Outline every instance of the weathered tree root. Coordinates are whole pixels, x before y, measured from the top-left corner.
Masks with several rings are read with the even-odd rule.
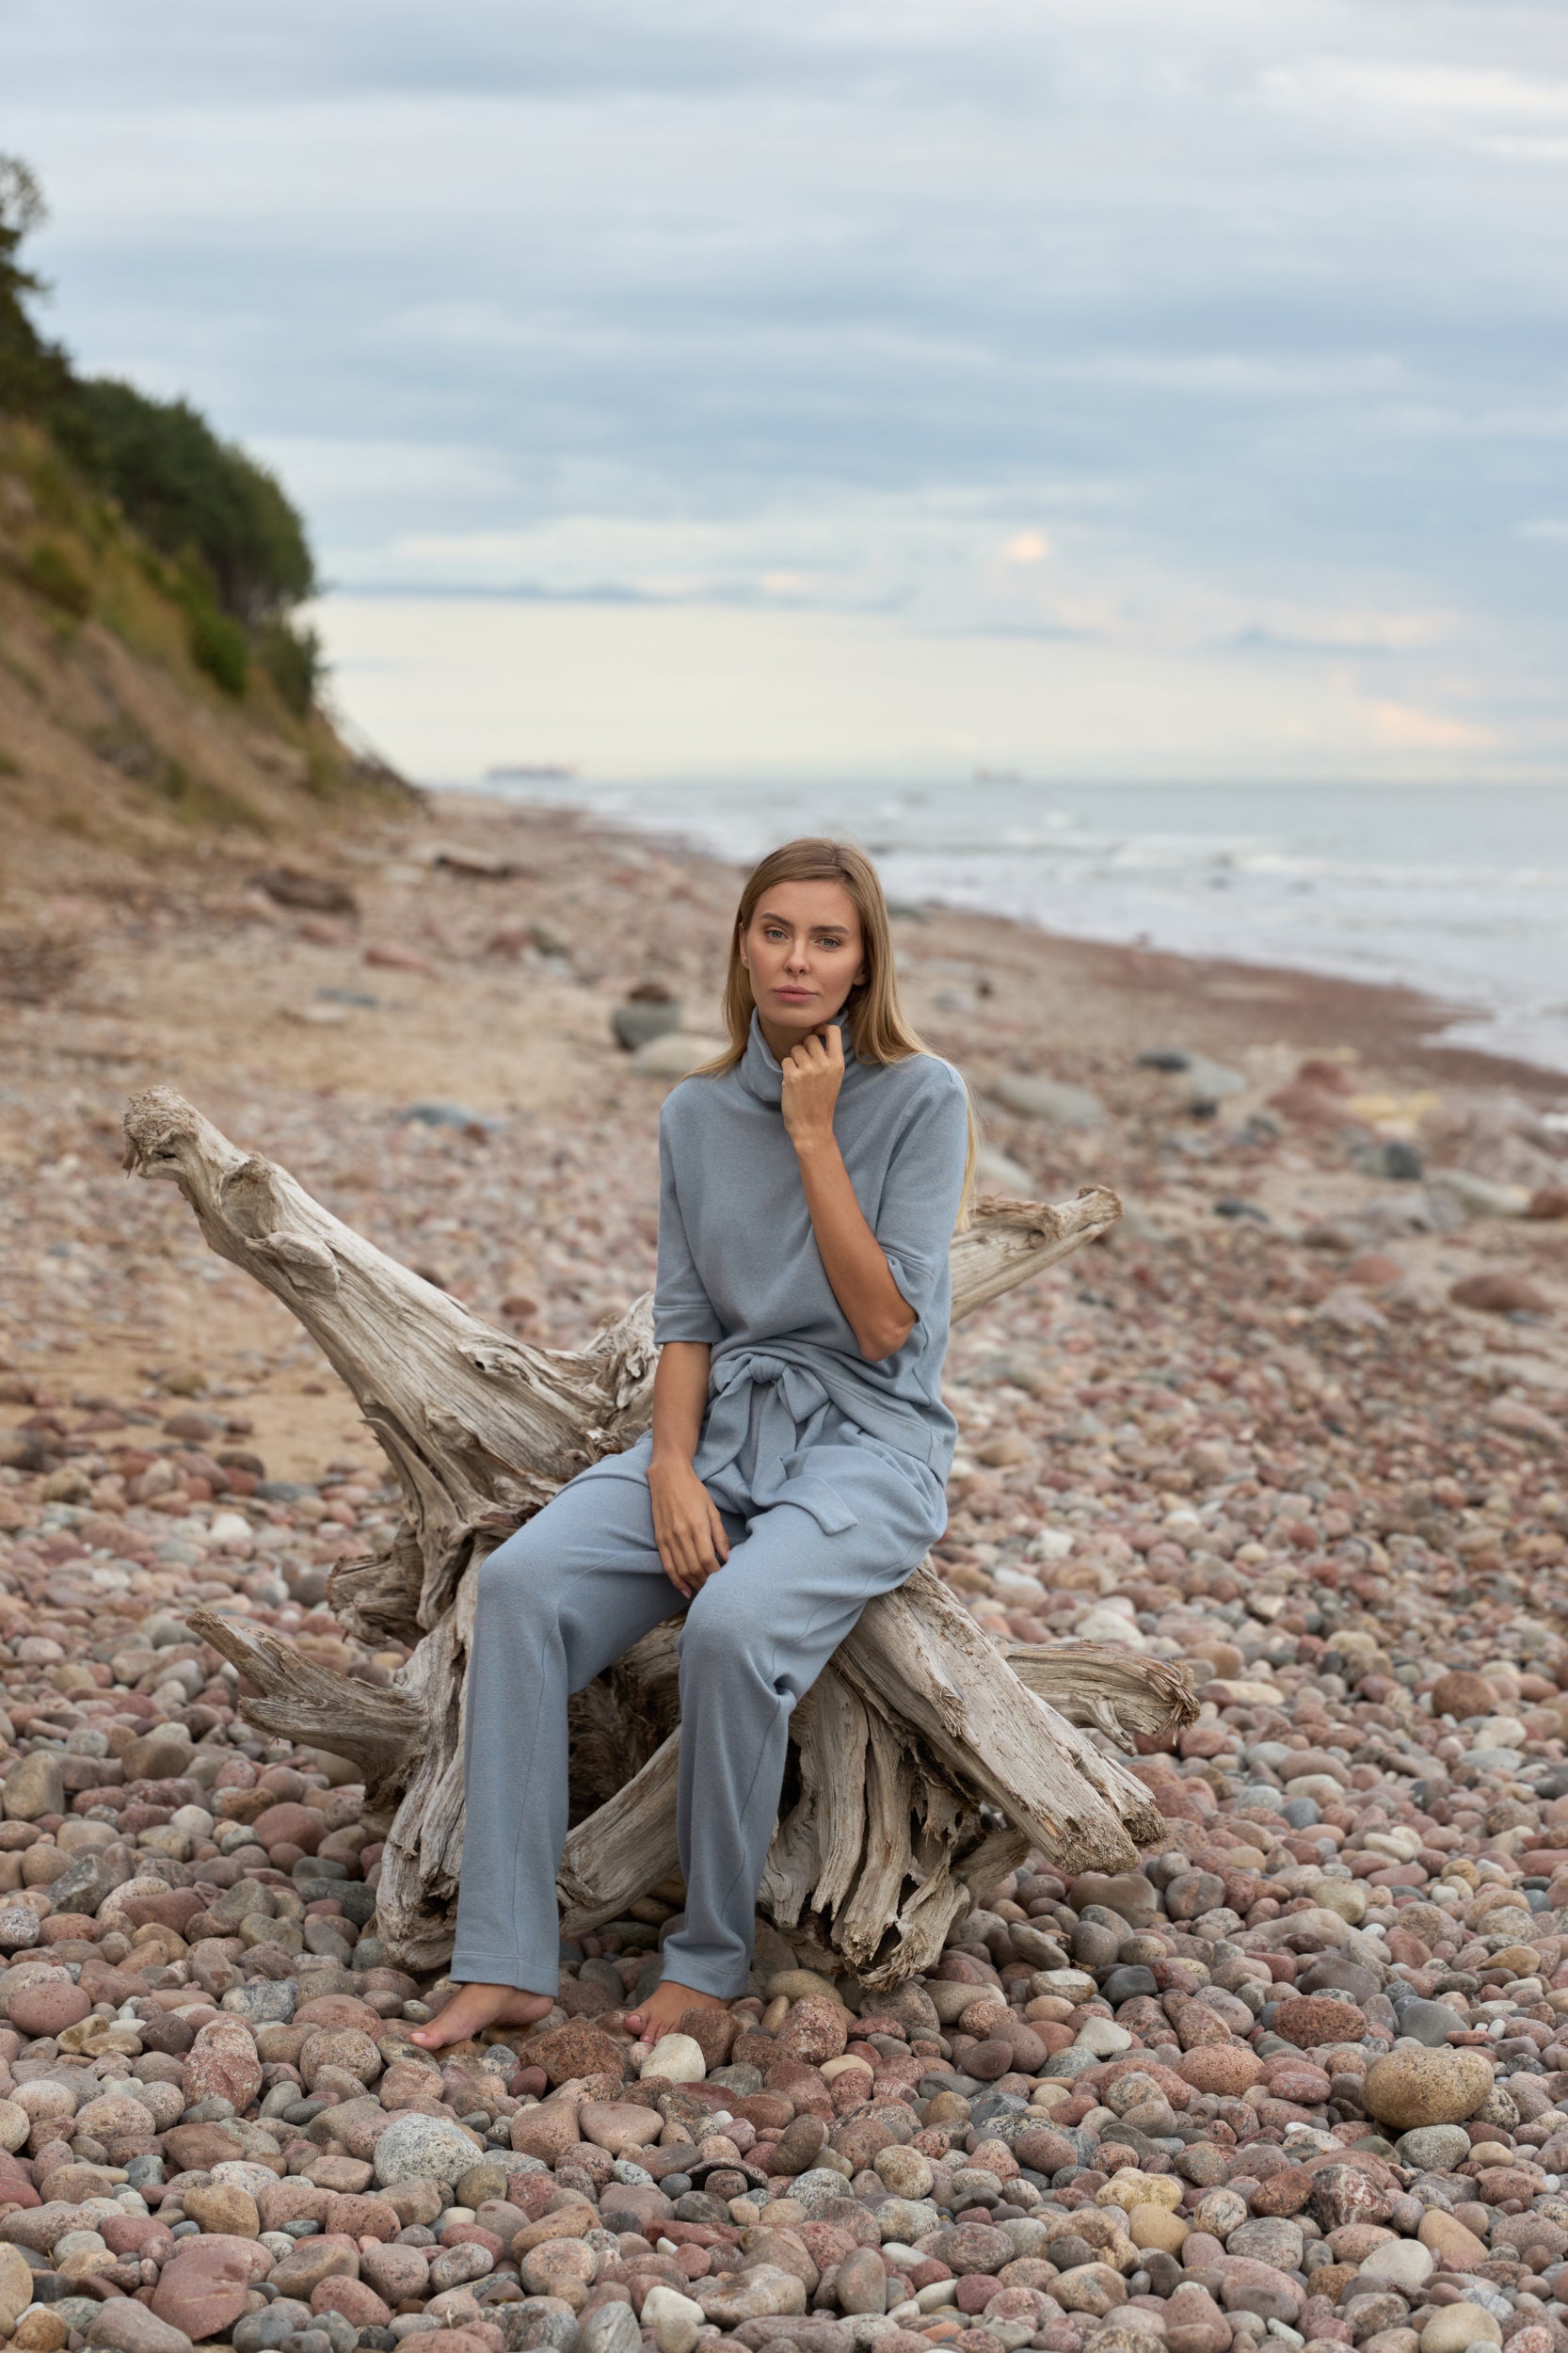
[[[403,1486],[405,1520],[387,1555],[333,1572],[332,1607],[362,1639],[408,1641],[413,1654],[386,1690],[334,1674],[259,1628],[200,1611],[192,1623],[260,1692],[239,1704],[258,1728],[346,1755],[364,1769],[368,1803],[392,1815],[376,1907],[382,1938],[409,1967],[435,1968],[448,1958],[462,1838],[461,1759],[466,1668],[477,1568],[493,1545],[589,1462],[629,1445],[648,1423],[655,1356],[647,1296],[580,1353],[537,1350],[495,1331],[334,1218],[274,1162],[240,1151],[176,1093],[158,1087],[134,1098],[125,1116],[127,1169],[177,1182],[215,1252],[249,1273],[296,1314],[349,1387]],[[1191,1721],[1195,1704],[1177,1670],[1096,1645],[1000,1648],[976,1626],[926,1563],[897,1592],[872,1603],[794,1716],[790,1780],[761,1898],[782,1929],[800,1927],[873,1986],[889,1986],[934,1961],[953,1921],[1032,1845],[1070,1870],[1127,1868],[1164,1827],[1143,1785],[1081,1728],[1128,1745]],[[574,1704],[574,1783],[583,1815],[569,1833],[557,1884],[568,1933],[612,1919],[675,1867],[674,1795],[679,1745],[673,1626],[652,1633]],[[1112,1193],[1090,1188],[1061,1207],[988,1199],[952,1247],[953,1315],[963,1316],[1109,1230],[1121,1208]],[[986,1828],[981,1805],[1000,1810],[1007,1828]]]

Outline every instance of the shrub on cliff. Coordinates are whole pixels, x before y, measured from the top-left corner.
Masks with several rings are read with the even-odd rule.
[[[193,659],[229,693],[244,694],[249,668],[251,633],[285,704],[300,717],[308,712],[321,671],[314,633],[294,629],[288,616],[315,587],[313,565],[302,520],[273,474],[236,445],[221,440],[187,400],[156,400],[118,379],[79,377],[63,351],[40,335],[28,307],[44,290],[42,280],[21,264],[21,248],[46,215],[41,192],[31,170],[16,158],[0,156],[0,412],[27,417],[45,426],[82,478],[115,500],[128,520],[178,568]],[[71,601],[44,578],[34,583],[64,607]]]
[[[209,604],[198,602],[191,605],[187,639],[191,659],[225,692],[237,699],[244,696],[248,682],[249,650],[245,632],[237,623]]]
[[[272,621],[261,633],[257,650],[284,705],[298,718],[306,715],[314,700],[325,671],[320,636],[314,629],[282,618]]]
[[[249,626],[261,626],[312,593],[314,570],[301,520],[272,474],[240,449],[220,440],[185,400],[158,401],[116,379],[76,380],[69,394],[54,405],[49,419],[56,439],[83,473],[116,498],[129,520],[170,557],[198,552],[222,610]]]

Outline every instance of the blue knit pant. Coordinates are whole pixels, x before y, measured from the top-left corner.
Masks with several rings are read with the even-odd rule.
[[[677,1831],[687,1892],[684,1924],[664,1943],[665,1979],[727,1999],[744,1992],[753,1947],[755,1901],[775,1824],[792,1710],[872,1598],[901,1584],[945,1526],[943,1487],[927,1466],[847,1424],[809,1377],[765,1358],[710,1414],[694,1465],[720,1509],[732,1551],[686,1609],[679,1640],[681,1723]],[[568,1826],[568,1698],[684,1604],[664,1573],[655,1545],[647,1474],[651,1438],[577,1477],[482,1565],[470,1661],[465,1740],[466,1823],[453,1977],[554,1993],[558,1981],[557,1870]]]

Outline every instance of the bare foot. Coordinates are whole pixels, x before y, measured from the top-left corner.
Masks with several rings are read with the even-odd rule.
[[[547,2014],[553,2005],[552,1998],[503,1984],[466,1984],[429,2024],[412,2028],[408,2040],[432,2052],[476,2036],[492,2025],[531,2025]]]
[[[680,1985],[674,1981],[663,1981],[641,2007],[626,2015],[625,2031],[648,2045],[678,2027],[680,2017],[694,2008],[726,2010],[729,2007],[726,1999]]]

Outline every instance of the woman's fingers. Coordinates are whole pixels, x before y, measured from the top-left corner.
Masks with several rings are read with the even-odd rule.
[[[801,1041],[786,1058],[785,1065],[802,1073],[817,1068],[830,1066],[832,1055],[821,1032],[812,1032]],[[836,1027],[831,1032],[836,1040],[840,1037]],[[839,1060],[841,1065],[841,1043],[840,1039]]]
[[[706,1581],[728,1559],[728,1542],[715,1506],[709,1497],[707,1520],[675,1521],[655,1531],[662,1565],[672,1583],[688,1598],[693,1598]]]
[[[661,1563],[666,1577],[677,1591],[686,1598],[691,1599],[691,1591],[684,1570],[681,1566],[672,1545],[663,1540],[659,1545]]]
[[[679,1530],[673,1524],[655,1527],[655,1537],[662,1566],[668,1578],[684,1596],[690,1598],[691,1591],[690,1578],[691,1565]]]
[[[686,1600],[693,1599],[709,1577],[728,1561],[729,1544],[719,1511],[706,1488],[696,1480],[679,1483],[673,1496],[656,1488],[652,1494],[655,1540],[664,1574]]]
[[[684,1574],[690,1595],[694,1597],[700,1592],[712,1568],[705,1556],[705,1541],[700,1531],[693,1528],[682,1530],[682,1555]]]

